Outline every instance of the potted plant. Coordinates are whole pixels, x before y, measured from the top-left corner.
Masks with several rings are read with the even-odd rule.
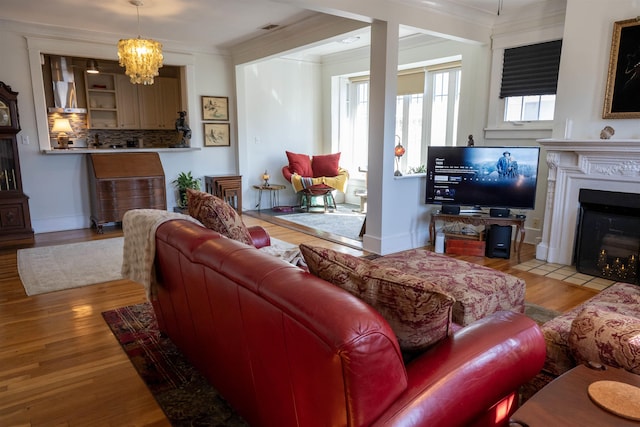
[[[187,195],[186,190],[189,189],[200,190],[200,181],[192,176],[191,171],[187,172],[180,172],[177,178],[171,182],[176,186],[179,195],[178,204],[179,208],[184,209],[187,207]]]

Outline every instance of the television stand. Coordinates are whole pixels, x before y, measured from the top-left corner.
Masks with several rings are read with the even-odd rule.
[[[514,243],[515,247],[514,250],[517,254],[518,261],[520,261],[521,247],[525,237],[525,218],[521,218],[511,215],[507,217],[491,217],[488,213],[472,214],[445,214],[438,211],[432,213],[429,226],[430,240],[431,247],[435,247],[435,229],[436,221],[451,222],[456,222],[475,225],[482,225],[486,227],[491,225],[516,226],[516,235]],[[521,237],[519,243],[517,242],[518,234]]]

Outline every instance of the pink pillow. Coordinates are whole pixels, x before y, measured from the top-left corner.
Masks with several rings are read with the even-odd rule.
[[[204,226],[217,232],[227,237],[241,242],[253,246],[253,242],[250,233],[233,207],[221,199],[210,194],[192,189],[187,189],[188,211],[190,216],[200,221]]]
[[[286,151],[289,163],[289,169],[291,173],[296,173],[302,177],[311,177],[313,172],[312,168],[311,159],[309,155],[303,154],[299,154]]]
[[[327,155],[315,155],[312,160],[311,165],[313,173],[313,177],[334,177],[338,175],[339,164],[340,156],[340,152],[336,153]]]

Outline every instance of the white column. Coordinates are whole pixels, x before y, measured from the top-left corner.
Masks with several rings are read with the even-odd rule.
[[[395,22],[373,21],[371,28],[371,39],[369,103],[368,194],[368,207],[366,233],[363,239],[363,249],[385,255],[384,237],[390,233],[388,225],[392,219],[390,214],[395,204],[392,192],[394,165],[395,125],[397,86],[398,51],[399,24]],[[384,196],[385,205],[381,204]]]

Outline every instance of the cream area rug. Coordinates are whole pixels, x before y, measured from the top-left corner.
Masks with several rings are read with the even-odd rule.
[[[17,251],[17,261],[19,274],[27,295],[34,295],[121,279],[121,274],[123,247],[123,237],[118,237],[70,244],[23,249]]]
[[[19,275],[28,296],[74,288],[122,279],[123,237],[118,237],[70,244],[24,249],[19,250],[17,254],[17,260]],[[292,264],[302,266],[304,263],[297,246],[271,237],[271,246],[261,249]]]

